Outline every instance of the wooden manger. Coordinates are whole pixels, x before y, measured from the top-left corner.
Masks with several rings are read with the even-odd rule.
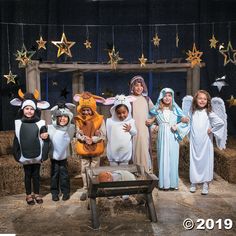
[[[88,186],[88,196],[90,203],[90,207],[92,218],[92,226],[94,229],[98,229],[100,225],[99,215],[97,210],[96,199],[98,197],[103,197],[116,196],[138,194],[143,194],[146,200],[147,211],[149,219],[153,222],[157,222],[157,218],[155,208],[153,201],[152,194],[154,187],[157,187],[158,179],[155,175],[146,173],[143,167],[136,165],[130,165],[126,166],[115,166],[117,167],[105,166],[91,169],[86,167],[87,182]],[[104,171],[109,171],[111,172],[117,170],[126,170],[132,173],[136,176],[137,180],[123,181],[103,182],[99,182],[98,178],[98,174]]]

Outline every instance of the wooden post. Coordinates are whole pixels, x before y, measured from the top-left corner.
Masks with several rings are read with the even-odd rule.
[[[82,72],[76,71],[78,72],[73,73],[72,84],[72,92],[73,94],[72,93],[73,96],[78,93],[80,93],[84,91],[84,77]]]
[[[34,61],[34,60],[29,64],[27,65],[26,70],[26,91],[32,93],[34,93],[34,90],[37,89],[39,93],[39,99],[41,99],[41,93],[40,76],[40,72],[38,68],[39,62],[40,61]]]
[[[100,225],[99,216],[97,210],[96,202],[96,198],[90,198],[90,205],[91,211],[92,221],[92,225],[93,229],[99,229]]]
[[[192,95],[193,95],[199,90],[200,86],[200,66],[195,66],[192,71]]]
[[[192,68],[188,68],[187,71],[186,86],[187,95],[192,95]]]

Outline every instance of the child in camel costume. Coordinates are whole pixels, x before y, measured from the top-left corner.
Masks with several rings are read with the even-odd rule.
[[[86,167],[90,167],[94,168],[99,166],[100,162],[100,157],[102,153],[103,155],[104,149],[104,143],[106,132],[105,123],[102,115],[99,115],[96,110],[96,102],[104,103],[106,101],[103,98],[92,94],[88,92],[84,92],[81,94],[76,94],[73,99],[80,104],[77,107],[77,116],[75,116],[76,131],[76,135],[77,141],[75,147],[77,154],[81,156],[81,172],[83,183],[84,192],[83,192],[79,200],[86,200],[87,196],[87,184],[85,170]]]

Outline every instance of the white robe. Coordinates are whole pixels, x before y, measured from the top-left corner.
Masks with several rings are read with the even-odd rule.
[[[213,111],[208,115],[205,108],[202,110],[196,110],[193,114],[191,118],[190,139],[190,179],[191,183],[199,183],[208,182],[213,179],[214,158],[213,139],[213,134],[219,138],[223,136],[224,128],[224,123]],[[212,133],[208,134],[207,132],[210,127],[212,129]]]

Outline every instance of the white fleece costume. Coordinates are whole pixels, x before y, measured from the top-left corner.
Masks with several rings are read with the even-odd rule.
[[[123,95],[117,95],[115,100],[114,105],[110,110],[112,117],[107,119],[106,123],[107,137],[108,142],[107,143],[107,156],[109,161],[112,162],[124,163],[128,163],[131,158],[132,154],[132,136],[136,135],[137,132],[134,119],[132,119],[131,114],[131,105],[128,99],[128,98]],[[123,121],[119,120],[116,114],[115,109],[119,104],[124,104],[128,109],[128,114],[127,118]],[[131,125],[131,129],[129,132],[125,132],[124,129],[124,124],[129,124]]]

